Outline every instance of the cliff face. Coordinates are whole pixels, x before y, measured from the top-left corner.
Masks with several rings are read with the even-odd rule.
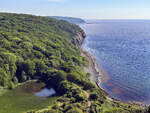
[[[86,36],[85,32],[82,30],[79,32],[78,32],[75,38],[72,42],[74,44],[78,47],[82,47],[81,46]]]

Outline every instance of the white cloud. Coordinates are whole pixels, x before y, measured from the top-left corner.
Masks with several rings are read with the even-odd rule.
[[[53,2],[64,2],[66,0],[48,0],[46,1]]]

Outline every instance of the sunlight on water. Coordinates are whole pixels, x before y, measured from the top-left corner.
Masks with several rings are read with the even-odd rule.
[[[109,94],[117,99],[124,101],[134,101],[143,102],[146,104],[150,104],[150,21],[127,21],[123,20],[125,21],[100,21],[90,22],[94,24],[86,24],[81,27],[86,31],[87,37],[84,42],[82,46],[83,49],[86,50],[93,55],[94,55],[97,61],[107,72],[110,76],[110,80],[106,83],[101,84],[103,87]]]

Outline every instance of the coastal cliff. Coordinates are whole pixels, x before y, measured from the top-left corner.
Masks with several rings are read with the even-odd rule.
[[[86,33],[82,30],[78,31],[80,32],[77,32],[75,37],[72,41],[73,44],[80,48],[81,48],[81,46],[83,42],[86,37]]]
[[[109,78],[109,77],[106,73],[102,68],[103,67],[100,67],[96,61],[96,60],[93,55],[92,55],[86,51],[81,48],[82,45],[86,37],[86,34],[82,28],[80,31],[80,32],[77,33],[75,38],[74,39],[72,43],[75,45],[81,50],[82,54],[81,54],[82,56],[87,58],[89,61],[89,65],[88,67],[84,67],[84,71],[87,73],[90,73],[91,75],[91,78],[95,80],[94,82],[100,87],[101,83],[102,82],[106,82]],[[93,75],[94,78],[92,78]],[[92,79],[91,81],[93,81]]]

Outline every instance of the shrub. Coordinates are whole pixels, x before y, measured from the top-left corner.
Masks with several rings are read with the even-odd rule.
[[[85,81],[83,82],[84,86],[84,89],[87,90],[94,88],[95,88],[95,85],[89,81]]]
[[[71,109],[66,112],[67,113],[82,113],[84,112],[80,109],[76,107],[75,107]]]
[[[75,73],[71,73],[67,75],[67,80],[74,83],[79,84],[80,84],[81,81],[80,76],[79,74]]]
[[[89,98],[92,100],[97,100],[98,99],[98,95],[94,93],[89,95],[91,96]]]
[[[25,61],[22,66],[23,66],[24,71],[29,75],[32,76],[34,75],[36,71],[35,68],[35,63],[29,59]]]
[[[15,87],[14,83],[12,82],[10,82],[9,89],[14,89]]]

